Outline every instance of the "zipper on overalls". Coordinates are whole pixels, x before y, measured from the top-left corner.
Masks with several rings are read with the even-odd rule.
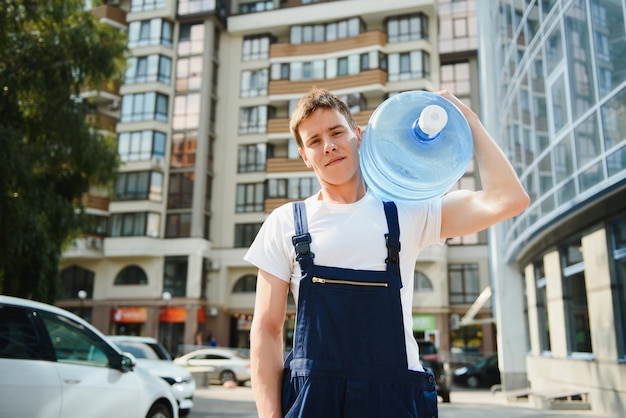
[[[328,279],[313,277],[312,280],[313,283],[324,284],[337,284],[354,285],[358,286],[379,287],[388,287],[388,283],[380,282],[363,282],[346,280],[334,279]]]

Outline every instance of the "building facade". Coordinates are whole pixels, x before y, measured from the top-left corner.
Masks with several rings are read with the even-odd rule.
[[[622,1],[601,0],[519,1],[481,1],[480,12],[483,118],[489,130],[498,136],[532,199],[530,207],[521,215],[492,229],[490,239],[493,264],[500,365],[505,390],[529,386],[531,395],[540,405],[548,404],[559,396],[585,400],[594,411],[622,416],[626,408],[626,188],[626,4]]]
[[[109,334],[155,335],[174,353],[213,337],[220,345],[246,347],[253,312],[256,270],[242,258],[266,216],[279,205],[310,196],[320,189],[313,172],[302,163],[288,128],[289,116],[297,100],[313,86],[327,87],[348,102],[363,129],[375,108],[391,95],[404,91],[449,89],[480,113],[476,12],[473,1],[419,1],[411,0],[277,1],[254,2],[118,0],[93,10],[98,17],[128,32],[128,55],[123,84],[115,92],[91,92],[99,119],[113,120],[104,128],[117,135],[121,165],[113,193],[92,189],[85,197],[85,205],[96,226],[64,253],[61,269],[63,297],[58,303],[89,318],[98,328]],[[466,314],[479,296],[491,288],[486,232],[452,240],[424,251],[415,266],[414,330],[416,338],[433,339],[442,352],[495,352],[495,335],[490,304],[475,305],[470,316]],[[290,346],[296,307],[290,299],[285,323],[286,347]],[[456,187],[473,189],[479,186],[472,166]]]

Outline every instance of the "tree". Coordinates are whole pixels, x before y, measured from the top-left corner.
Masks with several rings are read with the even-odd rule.
[[[4,0],[0,14],[0,293],[50,302],[54,301],[58,291],[59,262],[63,249],[81,229],[81,196],[90,185],[111,185],[118,164],[114,138],[100,138],[90,130],[86,117],[90,111],[90,104],[78,97],[82,86],[94,89],[121,74],[125,49],[124,33],[98,21],[84,6],[82,0]]]

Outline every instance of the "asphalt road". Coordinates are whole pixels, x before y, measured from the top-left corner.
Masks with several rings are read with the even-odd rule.
[[[572,410],[556,411],[548,411],[535,409],[525,401],[507,402],[504,396],[500,393],[492,393],[488,390],[475,390],[459,388],[453,388],[451,395],[451,403],[439,403],[439,418],[608,418],[588,411],[576,411]],[[251,387],[240,387],[232,389],[225,389],[220,386],[213,385],[209,388],[199,388],[195,395],[195,404],[188,418],[258,418],[255,407]]]

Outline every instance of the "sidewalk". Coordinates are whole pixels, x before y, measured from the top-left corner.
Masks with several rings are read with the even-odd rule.
[[[526,398],[515,401],[508,400],[506,394],[501,392],[491,392],[487,389],[470,389],[453,387],[451,393],[451,403],[439,403],[439,418],[487,418],[528,418],[626,418],[619,415],[601,415],[588,410],[546,410],[535,408]],[[201,387],[196,389],[196,397],[215,401],[254,402],[253,392],[250,386],[228,389],[218,385],[212,385],[208,387]]]
[[[555,417],[598,418],[623,418],[618,415],[600,415],[597,413],[589,410],[575,409],[543,409],[537,408],[526,398],[520,398],[516,400],[507,399],[507,394],[500,391],[493,392],[483,389],[469,389],[453,387],[451,394],[451,403],[447,404],[439,403],[440,411],[446,409],[446,405],[454,405],[465,404],[482,405],[486,406],[491,405],[508,409],[523,409],[536,411],[536,416]],[[567,404],[562,407],[567,408]]]

